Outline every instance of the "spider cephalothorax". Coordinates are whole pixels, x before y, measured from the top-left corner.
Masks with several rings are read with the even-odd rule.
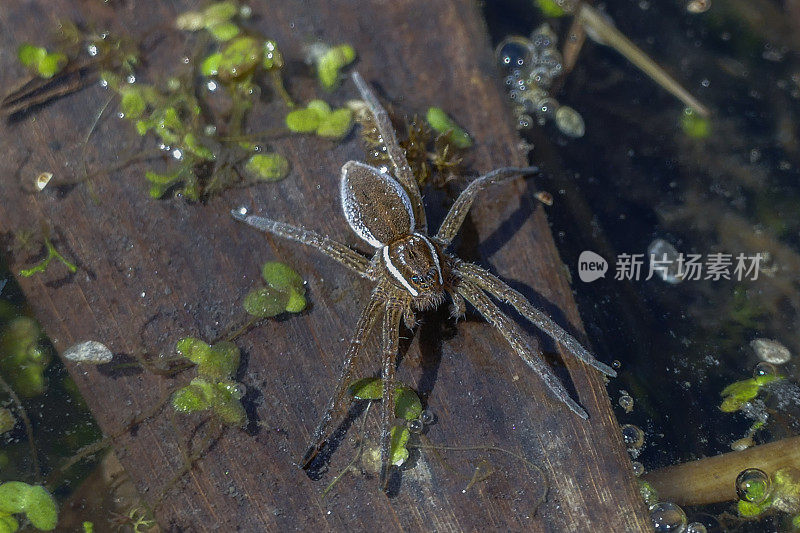
[[[461,226],[476,195],[486,187],[518,175],[537,172],[536,168],[501,168],[473,180],[457,199],[434,237],[428,235],[426,217],[417,182],[398,143],[387,114],[362,78],[355,71],[352,77],[374,119],[394,170],[394,175],[361,162],[349,161],[342,167],[340,193],[344,215],[354,232],[373,248],[373,257],[368,259],[343,244],[307,230],[247,213],[245,209],[231,211],[235,218],[259,229],[312,246],[375,284],[369,301],[364,308],[345,356],[341,377],[301,462],[303,468],[309,466],[330,434],[335,415],[340,415],[347,404],[347,387],[353,380],[353,360],[374,325],[381,319],[383,400],[381,404],[381,483],[385,488],[388,481],[391,419],[394,413],[395,361],[398,350],[400,321],[413,328],[415,311],[435,307],[449,294],[453,302],[453,314],[458,317],[464,313],[466,299],[500,332],[515,351],[543,380],[555,397],[584,419],[589,417],[571,397],[546,364],[533,353],[519,326],[505,315],[489,296],[507,303],[579,359],[609,376],[616,375],[611,368],[597,360],[570,335],[545,314],[531,305],[521,294],[481,267],[460,260],[445,251]]]

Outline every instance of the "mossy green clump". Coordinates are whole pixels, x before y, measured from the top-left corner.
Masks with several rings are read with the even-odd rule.
[[[736,382],[729,385],[720,393],[723,399],[719,409],[724,412],[734,412],[739,410],[748,402],[754,399],[758,394],[762,387],[772,382],[784,378],[778,375],[768,374]]]
[[[5,433],[13,429],[16,424],[16,420],[13,414],[9,409],[5,408],[0,408],[0,434]]]
[[[4,513],[0,513],[0,533],[13,533],[19,530],[19,524],[17,520],[13,516]]]
[[[353,112],[348,108],[340,108],[332,110],[328,104],[321,100],[312,100],[305,108],[291,111],[286,118],[286,126],[292,131],[298,133],[314,133],[321,137],[337,140],[342,138],[351,130],[353,123]]]
[[[42,337],[41,329],[34,319],[27,317],[17,317],[5,326],[0,333],[0,370],[11,382],[12,387],[22,397],[32,397],[43,393],[46,386],[44,372],[50,361],[50,354],[41,343]]]
[[[222,422],[228,425],[240,427],[246,424],[247,417],[240,400],[242,396],[239,384],[229,380],[212,380],[205,377],[197,377],[187,386],[180,389],[174,393],[172,400],[173,406],[177,411],[187,413],[212,410]]]
[[[196,364],[199,375],[216,379],[230,379],[235,375],[240,363],[240,352],[236,345],[227,341],[220,341],[212,346],[199,339],[190,337],[179,340],[176,346],[176,351],[183,357]]]
[[[711,127],[710,120],[697,114],[690,108],[686,108],[681,117],[680,123],[684,134],[693,139],[704,139],[710,136],[711,132]]]
[[[440,135],[445,137],[450,144],[459,149],[465,149],[471,147],[473,142],[468,133],[462,128],[440,108],[436,107],[430,107],[426,114],[426,119],[431,128]]]
[[[653,486],[649,483],[643,480],[639,480],[639,489],[640,495],[646,504],[646,505],[650,506],[658,503],[658,495],[656,491]]]
[[[281,155],[276,153],[266,153],[264,154],[257,154],[250,157],[245,166],[245,170],[249,176],[256,180],[267,181],[277,181],[286,177],[289,172],[289,163],[287,159]]]
[[[395,466],[400,466],[409,458],[409,451],[406,446],[410,437],[410,433],[407,427],[403,426],[395,426],[391,428],[389,463]]]
[[[396,417],[410,421],[419,418],[422,412],[422,403],[419,397],[413,389],[404,385],[398,385],[395,389],[394,395],[395,405],[394,411]],[[369,400],[378,400],[382,399],[382,380],[379,378],[363,378],[352,383],[348,389],[351,395],[356,399]]]
[[[225,424],[233,426],[243,426],[248,418],[240,401],[242,397],[241,386],[233,380],[240,363],[240,350],[231,342],[223,341],[210,345],[199,339],[189,337],[177,341],[176,350],[179,354],[197,365],[198,377],[192,380],[190,384],[175,392],[172,398],[173,407],[178,411],[186,413],[210,410]]]
[[[49,52],[44,48],[25,43],[20,46],[18,50],[18,59],[22,65],[28,68],[42,78],[48,79],[53,77],[65,67],[68,62],[68,58],[65,54],[58,52]]]
[[[58,519],[58,512],[55,500],[45,488],[39,485],[29,485],[25,483],[16,481],[10,481],[0,485],[0,513],[7,516],[13,514],[24,514],[34,527],[43,531],[50,531],[56,527]],[[6,518],[2,521],[9,531],[17,531],[10,526],[18,526],[12,516],[13,523]]]
[[[340,80],[340,73],[342,69],[353,62],[356,57],[356,51],[350,44],[342,44],[330,47],[317,58],[317,75],[321,86],[325,89],[330,91],[338,87]]]
[[[265,318],[275,316],[283,312],[299,313],[306,307],[307,303],[305,297],[305,284],[301,277],[290,267],[282,263],[273,261],[265,263],[262,267],[262,277],[266,283],[266,287],[255,289],[247,294],[244,301],[245,310],[250,314],[259,318]]]

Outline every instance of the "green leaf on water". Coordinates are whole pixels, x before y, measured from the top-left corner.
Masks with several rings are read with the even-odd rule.
[[[473,143],[472,139],[466,131],[462,128],[440,108],[436,107],[430,107],[427,112],[426,117],[427,121],[433,130],[441,135],[445,135],[448,141],[454,146],[462,149],[469,148]]]
[[[208,27],[208,30],[216,40],[222,42],[231,40],[240,33],[240,28],[232,22],[226,21]]]
[[[316,130],[316,134],[322,137],[333,139],[341,139],[349,132],[353,124],[353,114],[351,110],[347,108],[340,108],[330,113],[321,119],[319,124]]]
[[[278,291],[270,287],[266,287],[252,290],[245,296],[243,304],[246,311],[251,315],[261,318],[273,317],[285,311],[289,301],[290,291]]]
[[[277,181],[286,177],[289,172],[289,161],[283,156],[276,153],[266,153],[262,154],[257,154],[250,157],[245,166],[245,170],[249,175],[255,179],[265,181]]]
[[[318,79],[323,88],[327,90],[331,90],[338,86],[341,69],[354,61],[356,56],[355,48],[348,44],[341,44],[330,48],[319,58],[317,66]]]
[[[396,426],[391,428],[389,460],[390,464],[397,466],[401,466],[409,457],[409,450],[405,447],[410,437],[410,433],[406,426]]]
[[[286,124],[289,130],[298,133],[312,133],[316,131],[320,124],[320,118],[319,114],[316,110],[307,108],[305,109],[298,109],[289,112],[286,117]]]
[[[414,420],[420,417],[423,410],[421,400],[414,390],[408,387],[402,386],[395,389],[395,416],[407,420]]]
[[[382,380],[379,378],[362,378],[351,384],[348,389],[351,395],[356,399],[369,400],[380,400],[382,397]]]

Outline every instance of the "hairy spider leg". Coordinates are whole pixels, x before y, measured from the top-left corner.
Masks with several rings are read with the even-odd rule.
[[[458,270],[463,279],[470,281],[496,298],[509,304],[513,307],[524,317],[562,346],[576,358],[599,371],[609,377],[616,377],[617,373],[610,367],[594,358],[591,353],[582,346],[580,342],[562,328],[543,312],[535,307],[521,294],[485,269],[474,264],[464,262],[459,265]]]
[[[248,214],[241,209],[233,209],[230,213],[234,218],[264,232],[269,233],[307,245],[317,250],[357,273],[362,277],[372,280],[374,279],[370,272],[370,260],[359,254],[343,244],[311,231],[287,224],[262,217]]]
[[[380,316],[384,299],[381,286],[377,285],[372,291],[369,302],[362,312],[345,355],[340,376],[335,389],[328,403],[321,419],[312,435],[311,441],[299,465],[304,469],[308,467],[321,449],[329,436],[334,415],[339,419],[342,413],[345,404],[349,405],[350,401],[346,401],[348,394],[348,386],[353,380],[353,362],[362,346],[366,341],[372,328]]]
[[[382,392],[380,438],[381,461],[380,482],[381,487],[386,490],[389,480],[389,474],[391,466],[390,460],[391,429],[394,418],[394,402],[396,362],[399,346],[399,328],[404,309],[408,304],[407,300],[394,298],[390,298],[386,303],[382,327]]]
[[[489,186],[503,182],[518,175],[539,173],[538,167],[504,167],[492,171],[471,181],[464,191],[460,194],[448,212],[437,233],[435,238],[445,246],[449,245],[461,227],[471,206],[477,195]]]
[[[500,310],[481,289],[469,281],[462,281],[459,285],[457,290],[470,302],[491,325],[495,327],[528,366],[539,375],[552,394],[559,400],[565,404],[576,414],[584,419],[588,419],[588,414],[578,403],[573,400],[559,379],[541,359],[532,355],[532,351],[519,327]]]
[[[392,125],[387,112],[381,105],[375,95],[358,72],[354,71],[351,76],[360,93],[361,97],[369,109],[374,119],[379,134],[386,148],[388,156],[395,170],[395,176],[408,194],[411,200],[418,231],[427,233],[426,215],[419,187],[402,148],[397,140],[395,131]]]

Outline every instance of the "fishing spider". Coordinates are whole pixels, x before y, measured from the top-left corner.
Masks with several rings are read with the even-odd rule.
[[[506,302],[580,360],[609,376],[616,376],[615,371],[597,360],[573,337],[516,291],[485,269],[461,260],[445,251],[460,228],[476,196],[487,187],[519,175],[537,172],[537,167],[497,169],[472,181],[456,200],[434,237],[427,234],[426,216],[416,179],[398,142],[387,113],[359,74],[353,71],[352,78],[372,116],[394,170],[394,178],[388,172],[354,160],[345,163],[341,169],[340,195],[344,215],[353,231],[375,250],[372,258],[368,259],[345,245],[303,228],[249,214],[244,208],[232,211],[233,217],[263,231],[311,246],[375,284],[369,300],[361,314],[346,353],[339,381],[300,465],[303,469],[309,466],[328,438],[335,415],[340,416],[353,375],[353,361],[374,325],[380,320],[382,340],[381,466],[380,481],[383,488],[387,486],[389,470],[390,429],[394,411],[394,380],[401,319],[409,329],[415,326],[415,312],[437,307],[449,295],[452,301],[452,316],[459,317],[465,313],[465,301],[470,302],[503,336],[524,362],[540,375],[552,394],[583,419],[589,416],[569,395],[562,384],[543,361],[533,353],[519,326],[502,312],[490,297]]]

